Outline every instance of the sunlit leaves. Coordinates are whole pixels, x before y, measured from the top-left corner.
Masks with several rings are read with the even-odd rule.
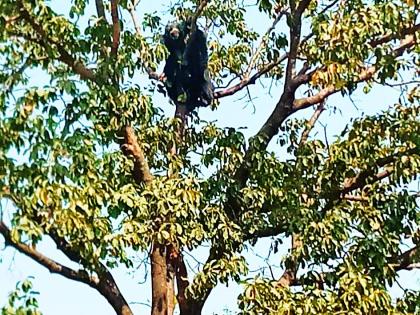
[[[248,270],[244,258],[237,256],[231,257],[223,257],[218,260],[213,260],[209,262],[203,266],[203,270],[195,277],[194,282],[189,288],[187,294],[193,297],[201,297],[205,293],[208,286],[215,286],[219,282],[227,284],[230,278],[232,278],[239,282],[240,277],[238,276],[245,274]]]
[[[167,20],[190,17],[199,1],[178,1],[165,12],[143,12],[143,3],[139,3],[139,25],[131,22],[130,2],[120,1],[120,41],[117,55],[111,55],[112,25],[89,10],[86,1],[73,1],[68,12],[55,12],[48,1],[24,1],[23,8],[8,0],[0,3],[0,88],[0,198],[14,204],[8,216],[13,240],[35,245],[48,235],[65,241],[66,249],[76,253],[81,266],[95,274],[101,266],[133,268],[133,257],[140,252],[147,253],[153,242],[192,252],[204,245],[211,245],[211,258],[202,265],[187,292],[194,299],[205,295],[208,288],[233,280],[238,282],[249,276],[247,262],[241,255],[243,249],[254,245],[261,236],[274,236],[277,242],[297,235],[301,244],[278,259],[284,269],[294,262],[300,267],[298,288],[290,289],[259,277],[247,281],[239,304],[243,314],[282,314],[391,313],[416,311],[417,295],[407,292],[406,297],[393,304],[386,289],[396,280],[396,260],[404,245],[419,242],[419,217],[415,194],[410,184],[419,177],[419,125],[418,88],[402,95],[400,103],[381,113],[352,121],[337,138],[328,142],[318,136],[301,141],[302,132],[311,125],[309,121],[289,119],[281,126],[279,138],[272,151],[267,149],[264,135],[247,139],[239,128],[220,128],[216,122],[204,122],[196,114],[180,133],[180,120],[166,116],[160,108],[157,91],[147,76],[161,67],[168,53],[161,41],[162,28]],[[305,62],[308,67],[310,90],[331,86],[338,90],[352,92],[365,69],[374,69],[376,74],[366,85],[366,94],[375,82],[384,83],[414,69],[419,62],[409,54],[398,56],[392,53],[403,38],[402,31],[413,25],[416,15],[412,1],[377,1],[366,3],[356,0],[344,2],[312,1],[304,15],[302,44],[298,50],[295,74]],[[295,4],[282,1],[227,1],[211,0],[202,12],[197,24],[208,35],[209,69],[215,86],[228,86],[245,79],[252,79],[253,75],[271,65],[261,77],[271,77],[276,87],[283,76],[287,54],[291,41],[289,29]],[[132,126],[154,178],[146,183],[133,180],[133,156],[126,156],[123,129]],[[257,26],[251,23],[250,14],[257,14]],[[91,79],[86,80],[83,70],[92,73]],[[246,153],[249,147],[256,148],[252,155]],[[246,177],[237,174],[246,169]],[[387,35],[393,40],[381,41]]]
[[[313,39],[309,40],[304,50],[310,61],[315,64],[321,62],[323,68],[312,77],[312,84],[316,86],[334,85],[338,88],[346,87],[351,92],[354,87],[352,82],[357,81],[360,74],[366,66],[367,60],[378,68],[379,72],[378,76],[382,82],[390,78],[394,78],[403,64],[402,60],[398,60],[391,54],[391,48],[399,45],[398,41],[405,38],[400,34],[403,29],[411,27],[415,24],[415,17],[407,4],[399,2],[383,2],[367,5],[360,5],[357,1],[343,5],[339,5],[337,9],[324,14],[315,15],[312,24],[312,29],[315,35]],[[386,41],[382,46],[379,41],[385,36],[392,36],[397,40],[393,42]]]
[[[38,292],[34,291],[32,283],[30,278],[29,278],[21,282],[18,282],[15,290],[9,293],[7,304],[1,309],[1,315],[42,315],[38,308],[38,301],[36,297]]]

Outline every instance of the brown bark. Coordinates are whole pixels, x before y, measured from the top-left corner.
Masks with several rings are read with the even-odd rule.
[[[10,229],[0,220],[0,234],[4,237],[6,246],[11,246],[20,252],[31,258],[38,263],[46,268],[52,273],[59,274],[69,279],[83,283],[84,283],[95,289],[102,294],[114,309],[117,315],[131,315],[133,314],[127,302],[121,293],[111,273],[104,266],[102,272],[98,272],[98,276],[93,276],[84,270],[75,270],[65,266],[53,260],[39,252],[35,248],[12,239]],[[69,258],[73,255],[67,251],[66,254]]]
[[[120,25],[118,11],[118,0],[111,0],[111,13],[113,28],[113,33],[112,38],[113,38],[111,50],[111,54],[115,57],[117,56],[118,48],[119,48],[120,36]]]
[[[151,259],[152,295],[152,304],[151,315],[169,315],[168,308],[168,297],[168,288],[168,272],[167,263],[166,246],[158,244],[154,244],[152,248]]]
[[[109,271],[107,271],[103,274],[101,274],[99,283],[97,289],[107,300],[111,305],[115,311],[117,315],[133,315],[133,314],[127,302],[117,286],[115,281],[113,277]]]
[[[122,150],[125,155],[133,157],[134,163],[133,176],[137,183],[143,183],[149,184],[153,180],[153,176],[150,171],[148,164],[142,149],[139,144],[137,137],[134,130],[131,126],[126,126],[124,129],[124,142],[122,146]]]

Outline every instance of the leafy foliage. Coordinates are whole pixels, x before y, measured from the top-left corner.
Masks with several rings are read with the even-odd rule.
[[[18,283],[15,290],[9,293],[8,301],[6,306],[1,309],[1,315],[39,315],[43,314],[38,310],[38,302],[36,298],[37,292],[32,290],[33,286],[30,279],[27,279]]]
[[[249,138],[245,131],[207,121],[195,114],[188,126],[164,113],[154,78],[167,53],[159,37],[167,20],[194,15],[201,1],[178,1],[165,12],[147,12],[138,19],[134,5],[138,1],[119,1],[119,21],[111,21],[108,12],[103,16],[91,8],[92,1],[74,1],[63,9],[48,1],[3,0],[0,4],[0,201],[12,201],[13,209],[8,212],[10,232],[0,229],[7,243],[27,254],[31,250],[16,244],[28,244],[32,249],[49,235],[68,258],[82,266],[82,272],[64,276],[87,283],[103,294],[102,283],[110,283],[107,270],[120,266],[133,270],[136,256],[160,245],[177,249],[171,260],[209,246],[207,260],[190,276],[181,275],[177,280],[190,281],[184,295],[188,304],[203,303],[216,284],[244,283],[244,292],[239,296],[238,305],[243,314],[409,314],[418,312],[418,293],[409,291],[400,300],[394,301],[389,292],[400,272],[419,262],[419,227],[418,192],[412,191],[420,169],[420,112],[418,87],[409,90],[404,82],[418,80],[418,8],[414,1],[261,1],[211,0],[199,11],[198,24],[207,31],[210,51],[209,70],[218,88],[215,94],[219,99],[237,93],[256,83],[261,91],[268,86],[285,87],[278,102],[273,101],[273,113],[257,134]],[[333,141],[318,135],[308,136],[316,121],[291,117],[297,111],[319,104],[332,108],[325,100],[333,93],[352,94],[362,81],[366,94],[374,84],[401,84],[403,88],[399,102],[378,100],[373,106],[390,106],[386,110],[352,120]],[[271,253],[277,254],[278,244],[291,238],[293,245],[284,257],[277,257],[285,274],[274,280],[261,275],[251,279],[246,251],[263,237],[272,237]],[[24,282],[21,287],[25,295],[13,292],[2,314],[37,313],[30,283]],[[279,132],[277,144],[267,147]],[[257,25],[251,20],[250,15],[257,15]],[[133,127],[135,138],[126,130]],[[14,305],[23,300],[23,309]],[[413,251],[403,251],[408,244]],[[112,3],[105,1],[107,11]]]

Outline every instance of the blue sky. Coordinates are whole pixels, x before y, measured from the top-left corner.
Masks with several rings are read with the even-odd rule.
[[[41,311],[46,315],[52,315],[59,314],[63,315],[72,314],[84,315],[93,314],[114,314],[113,310],[99,293],[85,285],[68,280],[58,275],[52,275],[44,268],[36,264],[30,259],[16,252],[10,248],[6,248],[0,255],[0,306],[5,304],[8,292],[14,289],[16,281],[22,280],[29,276],[34,276],[34,289],[40,292],[39,299]],[[219,108],[215,111],[205,108],[199,110],[199,116],[210,121],[217,121],[219,126],[246,127],[243,131],[246,136],[252,136],[265,121],[273,109],[281,93],[281,86],[273,87],[271,95],[267,95],[267,86],[270,82],[265,82],[265,89],[258,84],[250,87],[250,93],[254,97],[253,104],[248,104],[240,99],[244,94],[235,95],[221,100]],[[367,96],[359,90],[351,96],[358,109],[349,99],[337,95],[330,98],[327,104],[329,108],[337,107],[339,111],[328,110],[321,117],[312,135],[323,135],[325,125],[328,138],[331,143],[335,137],[352,118],[376,113],[397,102],[400,93],[398,89],[375,87]],[[135,273],[128,274],[125,269],[112,270],[116,280],[127,300],[132,303],[132,307],[135,314],[144,314],[149,313],[150,295],[149,277],[143,285],[144,275],[144,268],[140,267]],[[203,314],[222,314],[225,307],[235,311],[236,297],[241,291],[240,285],[232,284],[227,288],[221,284],[214,290],[205,306]],[[266,257],[270,246],[269,240],[263,240],[258,242],[255,248],[248,250],[245,254],[250,260],[250,270],[256,270],[263,266],[267,266],[262,257]],[[45,240],[36,248],[41,252],[71,267],[78,267],[70,262],[57,250],[51,241]],[[420,271],[400,273],[399,283],[405,287],[420,288]],[[141,1],[139,15],[144,12],[158,11],[165,9],[164,0],[154,1]],[[156,98],[158,104],[169,104],[163,106],[168,115],[172,114],[175,109],[159,94]],[[251,18],[251,23],[259,30],[265,30],[268,26],[255,19]],[[270,256],[270,261],[277,266],[284,249],[275,256]],[[196,250],[195,255],[203,261],[205,258],[206,248]],[[62,10],[66,10],[61,1],[51,1],[53,7]],[[308,109],[293,117],[310,117],[312,110]],[[401,295],[401,290],[396,286],[392,290],[393,296]],[[6,214],[11,205],[2,202],[2,209]],[[34,79],[38,80],[46,78],[40,73],[34,73]],[[274,140],[269,148],[279,153]],[[94,11],[92,5],[88,11]],[[278,268],[273,271],[279,274]],[[0,245],[3,249],[1,236]],[[256,272],[249,275],[256,276]]]

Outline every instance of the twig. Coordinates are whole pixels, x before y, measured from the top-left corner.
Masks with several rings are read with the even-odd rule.
[[[136,6],[137,6],[136,2],[138,3],[138,1],[136,1],[132,0],[134,1],[128,3],[128,9],[131,16],[132,22],[133,22],[136,33],[139,36],[141,36],[141,28],[138,22],[138,20],[136,12]]]
[[[277,15],[272,24],[268,29],[263,36],[261,41],[258,47],[253,55],[245,73],[245,78],[249,77],[250,73],[254,67],[260,54],[262,50],[266,47],[270,33],[274,30],[276,26],[286,12],[282,9]]]
[[[302,134],[299,144],[299,146],[303,145],[307,141],[309,134],[313,128],[316,122],[319,118],[323,111],[325,110],[323,102],[317,106],[317,107],[309,121],[306,124],[306,126],[304,131]]]

